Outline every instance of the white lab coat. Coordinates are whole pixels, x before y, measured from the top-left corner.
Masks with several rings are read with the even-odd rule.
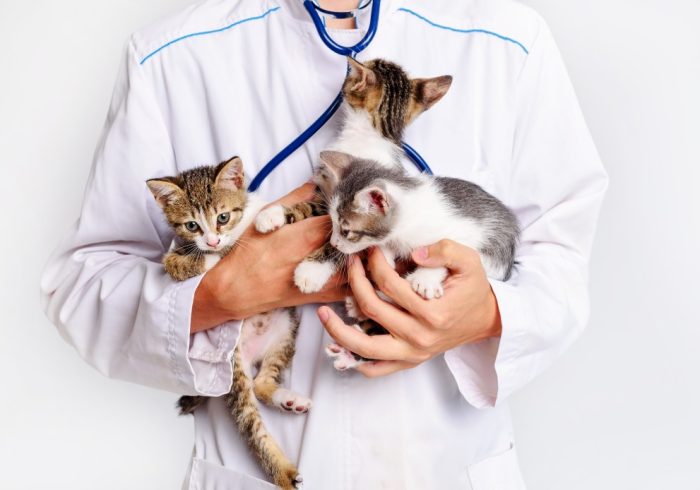
[[[539,15],[513,1],[384,0],[378,35],[359,60],[383,57],[400,63],[414,76],[452,75],[455,79],[446,97],[412,124],[404,136],[439,174],[472,180],[503,200],[518,216],[523,230],[516,274],[507,282],[491,281],[502,314],[503,338],[459,347],[416,368],[379,379],[335,371],[321,349],[328,340],[311,304],[303,308],[297,353],[285,384],[315,400],[307,417],[263,409],[268,426],[292,460],[298,463],[308,490],[439,489],[509,490],[524,488],[517,463],[506,398],[544,370],[576,339],[587,321],[587,264],[597,216],[607,181],[552,36]],[[131,36],[86,191],[82,215],[49,262],[41,284],[46,312],[64,337],[86,361],[106,375],[178,393],[218,396],[228,391],[231,380],[230,360],[241,327],[237,321],[189,336],[190,308],[199,277],[177,284],[166,275],[159,261],[174,237],[147,188],[144,180],[241,155],[249,178],[328,107],[345,76],[345,60],[323,46],[299,0],[206,0]],[[184,486],[199,489],[269,489],[219,398],[195,415],[195,450]],[[337,131],[337,117],[269,177],[259,191],[266,201],[277,198],[309,179],[315,159]],[[358,31],[331,31],[342,44],[355,43],[368,21],[364,13]]]

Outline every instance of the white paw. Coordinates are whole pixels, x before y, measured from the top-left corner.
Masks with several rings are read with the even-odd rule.
[[[354,355],[348,350],[343,347],[336,344],[329,344],[325,350],[329,357],[334,359],[333,365],[336,370],[343,371],[357,367],[365,361],[356,359]]]
[[[285,208],[281,205],[274,205],[260,211],[255,220],[255,227],[258,232],[263,233],[268,233],[278,229],[285,224]]]
[[[310,399],[285,388],[279,388],[272,394],[272,400],[275,405],[283,410],[299,414],[303,414],[308,412],[312,405],[312,403]]]
[[[406,277],[414,291],[426,299],[432,299],[442,297],[444,293],[443,282],[448,274],[445,268],[418,268]]]
[[[320,291],[334,273],[336,268],[332,262],[317,262],[309,260],[305,260],[299,264],[295,270],[294,277],[294,284],[304,293],[312,293]]]
[[[294,478],[293,484],[295,489],[298,490],[302,490],[303,486],[303,479],[301,475],[300,474],[296,474],[298,475]]]

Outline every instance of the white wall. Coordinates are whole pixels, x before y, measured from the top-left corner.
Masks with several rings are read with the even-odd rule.
[[[700,421],[700,327],[692,307],[700,301],[700,268],[695,254],[700,250],[700,53],[700,4],[695,0],[527,0],[547,18],[557,38],[612,181],[602,217],[592,270],[593,315],[587,333],[555,367],[514,398],[513,410],[523,470],[532,490],[700,489]],[[186,0],[0,0],[0,202],[2,239],[0,251],[0,488],[153,489],[178,488],[191,446],[191,420],[175,417],[172,395],[106,379],[87,367],[42,316],[38,301],[38,274],[51,249],[76,217],[93,150],[105,116],[123,41],[132,30],[190,2]]]

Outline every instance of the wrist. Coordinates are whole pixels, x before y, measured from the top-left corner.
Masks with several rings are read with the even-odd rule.
[[[235,313],[231,310],[230,305],[222,303],[221,282],[216,275],[209,271],[203,277],[195,291],[193,302],[191,315],[190,332],[193,333],[209,329],[236,318]]]
[[[485,317],[484,338],[501,337],[502,329],[501,317],[497,299],[493,290],[490,286],[489,288],[486,311]]]

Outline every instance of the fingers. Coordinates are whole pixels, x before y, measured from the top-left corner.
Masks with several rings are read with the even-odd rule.
[[[347,325],[328,307],[319,307],[318,314],[319,318],[328,332],[338,344],[363,357],[380,360],[407,360],[418,362],[422,360],[413,356],[407,344],[389,335],[381,335],[369,336],[355,328]]]
[[[417,364],[404,361],[373,361],[360,364],[355,369],[368,378],[372,378],[384,376],[403,370],[414,368]]]
[[[358,257],[354,256],[349,260],[348,275],[349,283],[359,307],[366,316],[378,322],[392,334],[398,337],[405,339],[415,335],[416,321],[409,315],[402,311],[394,305],[383,300],[376,294],[374,287],[367,277],[361,262]]]
[[[451,240],[441,240],[440,242],[426,247],[422,247],[413,251],[412,256],[413,260],[419,265],[427,267],[445,267],[451,271],[457,273],[464,273],[472,271],[476,267],[480,266],[480,258],[478,252],[473,249],[460,244]]]
[[[387,261],[382,252],[378,248],[374,248],[368,255],[368,269],[376,286],[387,296],[403,308],[414,314],[423,318],[427,306],[427,302],[414,292],[409,283],[396,272]]]
[[[316,187],[314,183],[307,183],[295,189],[272,204],[281,204],[285,206],[289,206],[298,202],[311,200],[314,196],[315,191]]]

